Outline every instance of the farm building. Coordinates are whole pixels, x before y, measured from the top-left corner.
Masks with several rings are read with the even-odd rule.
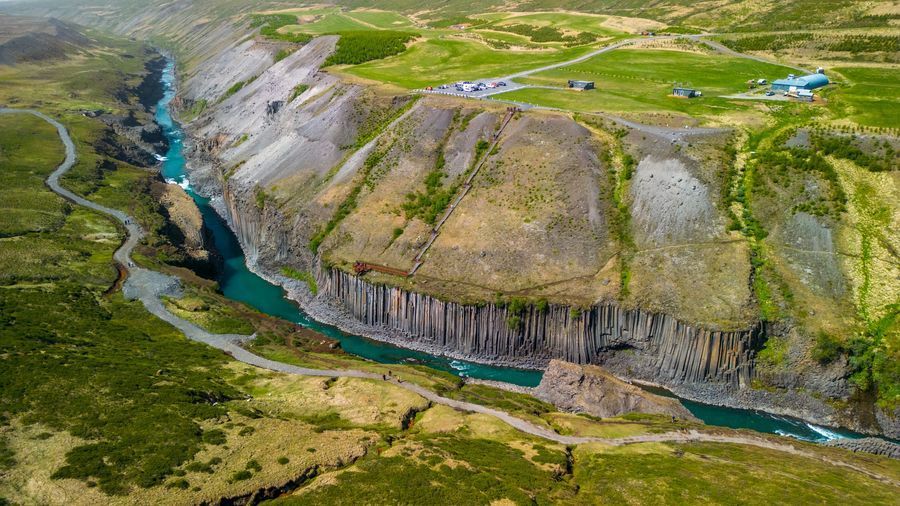
[[[798,77],[790,76],[786,79],[781,79],[777,80],[772,83],[771,89],[777,91],[790,91],[792,88],[798,90],[803,89],[808,90],[812,90],[829,84],[829,79],[823,74],[817,73]]]
[[[568,80],[568,87],[573,89],[584,90],[589,90],[595,88],[595,83],[592,81]]]
[[[692,98],[701,96],[703,94],[699,91],[694,89],[689,88],[675,87],[672,92],[672,95],[679,97]]]

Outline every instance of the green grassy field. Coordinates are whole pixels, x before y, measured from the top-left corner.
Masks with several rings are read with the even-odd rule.
[[[315,22],[298,25],[288,25],[279,30],[283,32],[290,33],[327,34],[343,31],[374,30],[377,29],[360,22],[349,16],[336,11],[336,12],[326,14]]]
[[[517,24],[525,24],[539,27],[550,26],[565,31],[586,31],[605,36],[618,35],[622,33],[603,25],[608,16],[574,13],[552,12],[521,13],[507,12],[505,13],[487,13],[475,16],[492,22],[484,28],[492,26],[505,26]]]
[[[898,110],[900,99],[900,69],[891,67],[838,67],[833,70],[846,79],[845,85],[829,95],[831,106],[838,114],[845,115],[854,121],[862,125],[895,129],[900,128],[900,114]]]
[[[66,203],[46,188],[34,189],[41,186],[45,174],[33,168],[43,166],[51,166],[55,162],[60,162],[64,156],[62,146],[45,146],[41,139],[47,130],[42,123],[23,116],[15,128],[5,128],[0,131],[0,145],[6,146],[8,150],[0,151],[0,165],[3,169],[0,173],[0,210],[0,237],[15,236],[26,232],[57,229],[65,219]],[[4,117],[7,126],[12,126],[13,119]]]
[[[395,30],[406,29],[413,26],[413,22],[405,16],[394,12],[384,11],[351,11],[344,14],[347,16],[370,25],[373,25],[381,29]]]
[[[551,63],[569,60],[590,51],[590,48],[583,47],[543,52],[494,50],[481,43],[466,40],[448,39],[430,39],[416,44],[399,56],[371,62],[345,69],[347,73],[368,79],[392,84],[409,89],[467,79],[472,79],[490,76],[500,77],[504,75]]]
[[[747,80],[761,78],[773,79],[791,72],[787,67],[729,56],[662,50],[616,50],[577,64],[531,75],[521,81],[531,84],[564,87],[568,79],[594,80],[598,89],[585,92],[575,92],[567,90],[527,89],[501,94],[497,98],[519,101],[577,111],[600,111],[621,112],[644,111],[673,111],[695,115],[711,115],[731,110],[746,108],[751,104],[721,99],[716,97],[745,91]],[[670,97],[674,82],[701,90],[705,96],[695,99],[683,99]]]

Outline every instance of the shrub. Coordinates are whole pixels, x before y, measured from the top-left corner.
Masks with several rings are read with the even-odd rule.
[[[203,432],[202,437],[202,442],[213,445],[221,445],[225,444],[227,440],[227,437],[223,430],[217,429],[211,429]]]
[[[281,456],[277,459],[277,463],[281,465],[285,465],[289,463],[290,461],[291,460],[287,457],[285,456]]]
[[[230,87],[226,91],[222,98],[222,100],[226,99],[231,96],[235,94],[243,88],[249,81],[240,81],[235,83]]]
[[[234,473],[230,478],[230,482],[242,481],[250,479],[253,476],[251,472],[247,470],[242,470]]]
[[[428,22],[428,26],[434,28],[448,28],[455,25],[479,25],[489,23],[486,20],[477,18],[472,18],[465,16],[455,16],[432,21]]]
[[[190,486],[189,482],[185,479],[181,478],[173,481],[167,484],[166,487],[168,489],[173,489],[175,488],[185,490],[189,488]]]
[[[289,103],[306,91],[308,90],[309,86],[306,84],[301,83],[294,87],[288,100]]]
[[[559,29],[548,26],[538,27],[525,24],[515,24],[504,26],[492,26],[491,29],[526,36],[533,42],[537,43],[548,42],[563,42],[568,46],[580,45],[590,43],[596,40],[596,35],[590,32],[581,32],[574,36],[565,36]]]
[[[832,362],[839,356],[842,351],[841,343],[834,337],[824,332],[820,332],[817,337],[815,344],[812,351],[812,357],[821,364],[827,364]]]
[[[276,63],[286,58],[292,54],[293,54],[294,50],[292,49],[286,48],[282,48],[277,52],[275,56],[274,61]]]

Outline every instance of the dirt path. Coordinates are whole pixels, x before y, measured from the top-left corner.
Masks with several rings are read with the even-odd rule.
[[[148,311],[177,328],[188,338],[217,348],[241,362],[266,369],[291,374],[322,377],[344,377],[384,381],[381,375],[352,369],[322,370],[302,367],[275,361],[256,355],[240,346],[241,342],[252,337],[232,334],[213,334],[175,315],[166,309],[160,299],[162,294],[171,292],[173,286],[178,287],[178,278],[135,266],[129,256],[143,234],[141,227],[125,213],[92,202],[62,187],[58,181],[76,162],[75,146],[65,127],[53,118],[34,110],[0,108],[0,114],[31,114],[46,121],[55,127],[65,147],[66,159],[46,180],[48,187],[68,200],[112,217],[123,224],[128,232],[126,239],[113,256],[129,273],[123,290],[127,298],[140,300]],[[676,432],[619,438],[579,437],[562,435],[500,410],[481,405],[443,397],[421,386],[391,378],[387,381],[423,397],[433,403],[448,406],[459,410],[492,416],[527,434],[563,444],[602,443],[616,446],[649,442],[711,442],[749,445],[776,450],[815,459],[859,472],[883,482],[900,487],[899,482],[849,463],[832,460],[812,452],[798,449],[791,445],[775,443],[766,439],[747,436],[726,436],[697,432]]]

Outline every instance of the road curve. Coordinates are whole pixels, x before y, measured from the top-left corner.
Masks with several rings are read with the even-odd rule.
[[[381,375],[357,370],[323,370],[301,367],[264,358],[241,347],[239,343],[251,336],[211,333],[171,313],[161,302],[160,296],[176,279],[161,273],[134,266],[131,260],[131,252],[144,234],[140,226],[125,213],[90,201],[66,189],[59,184],[59,179],[75,164],[77,157],[74,143],[64,125],[47,115],[36,110],[0,108],[0,114],[30,114],[47,122],[56,129],[65,147],[66,158],[47,178],[46,183],[50,189],[68,200],[114,218],[124,225],[128,233],[126,239],[114,254],[114,259],[122,265],[129,274],[124,291],[129,298],[140,300],[148,311],[182,331],[190,339],[204,343],[221,350],[239,361],[262,368],[290,374],[324,377],[345,377],[385,381]],[[648,442],[711,442],[749,445],[781,451],[822,461],[837,466],[853,470],[899,488],[900,482],[852,464],[828,458],[793,446],[758,437],[715,435],[696,431],[655,434],[618,438],[583,437],[562,435],[512,415],[507,412],[477,404],[446,398],[418,385],[391,378],[387,380],[434,403],[444,405],[460,410],[492,416],[527,434],[566,445],[589,443],[601,443],[615,446]]]

